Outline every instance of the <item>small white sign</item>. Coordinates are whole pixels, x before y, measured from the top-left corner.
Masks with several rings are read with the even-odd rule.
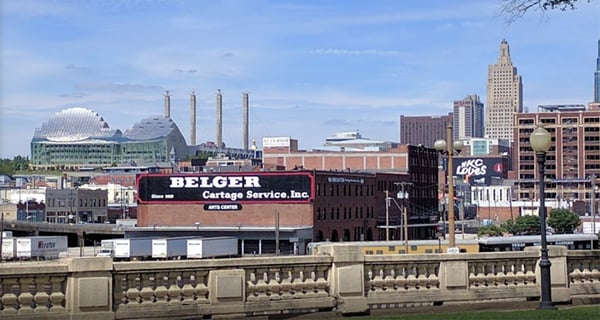
[[[457,247],[451,247],[447,248],[447,253],[452,254],[456,254],[460,253],[460,249]]]
[[[262,142],[263,147],[289,147],[290,145],[290,137],[263,137],[263,144]]]

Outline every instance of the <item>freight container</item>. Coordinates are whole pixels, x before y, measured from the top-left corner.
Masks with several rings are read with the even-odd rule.
[[[187,255],[187,240],[193,238],[189,237],[175,237],[171,238],[157,238],[152,240],[152,259],[170,259],[185,258]]]
[[[2,239],[2,259],[5,260],[12,260],[16,258],[16,238],[8,237]]]
[[[99,250],[96,255],[98,257],[111,257],[112,259],[113,245],[113,240],[115,239],[104,239],[102,240],[101,241],[101,245]]]
[[[104,256],[111,257],[116,260],[143,260],[151,257],[152,253],[152,238],[119,238],[117,239],[112,239],[102,240],[101,244],[101,248],[97,256]]]
[[[238,241],[236,237],[214,237],[210,238],[205,238],[187,239],[187,259],[196,259],[220,257],[238,256]]]
[[[33,237],[24,237],[12,238],[16,240],[16,259],[22,259],[26,260],[31,259],[58,259],[61,252],[67,253],[68,248],[66,236],[35,236]]]

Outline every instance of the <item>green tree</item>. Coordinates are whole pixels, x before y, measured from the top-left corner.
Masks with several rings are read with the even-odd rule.
[[[576,9],[576,3],[580,0],[501,0],[501,13],[507,16],[508,22],[513,22],[523,16],[528,12],[533,11],[540,11],[543,13],[549,10],[559,10],[564,11]],[[587,0],[589,3],[591,0]]]
[[[513,234],[526,235],[540,234],[541,227],[540,224],[539,217],[530,215],[516,217],[514,225]]]
[[[506,231],[502,226],[494,225],[496,224],[493,224],[485,226],[479,228],[477,234],[479,236],[502,236]]]
[[[519,230],[517,225],[514,220],[509,220],[502,224],[502,227],[509,233],[514,234],[518,234],[519,232]]]
[[[13,175],[20,172],[26,172],[29,170],[29,166],[30,160],[26,157],[20,156],[16,156],[13,160],[7,159],[9,158],[4,159],[0,159],[0,174]]]
[[[550,216],[548,219],[548,226],[553,228],[556,233],[571,233],[579,226],[581,222],[579,216],[567,209],[552,209],[550,212]]]

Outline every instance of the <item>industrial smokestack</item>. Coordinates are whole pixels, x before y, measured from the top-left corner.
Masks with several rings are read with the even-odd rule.
[[[243,137],[243,149],[245,150],[249,150],[249,137],[248,139],[249,131],[248,125],[249,121],[249,111],[248,98],[248,94],[247,92],[243,92],[243,127],[242,131]]]
[[[222,142],[223,144],[222,137],[222,98],[221,89],[217,90],[216,112],[216,143],[218,147],[222,147]]]
[[[170,97],[169,92],[170,91],[166,90],[164,101],[164,104],[165,114],[164,114],[166,118],[170,118]]]
[[[190,113],[191,118],[190,121],[190,144],[193,146],[197,145],[196,144],[196,97],[195,92],[193,89],[190,95]]]

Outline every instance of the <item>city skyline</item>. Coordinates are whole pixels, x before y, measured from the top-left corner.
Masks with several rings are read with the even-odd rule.
[[[600,2],[581,2],[575,11],[531,12],[509,25],[499,13],[501,1],[425,1],[411,2],[379,1],[374,4],[361,1],[257,1],[114,1],[36,1],[2,2],[1,54],[2,70],[0,125],[0,157],[30,156],[30,143],[35,129],[64,109],[82,107],[99,112],[113,129],[126,130],[147,116],[163,114],[164,92],[169,89],[171,97],[171,117],[190,143],[189,98],[193,89],[197,97],[196,142],[215,141],[215,107],[217,89],[223,91],[223,141],[230,147],[242,147],[242,92],[249,92],[250,119],[249,138],[260,143],[264,136],[288,136],[299,141],[299,148],[308,150],[322,146],[326,137],[338,132],[359,130],[363,137],[380,140],[399,141],[399,115],[444,115],[452,111],[453,102],[474,93],[485,103],[488,65],[497,63],[499,45],[504,38],[510,43],[511,58],[523,80],[523,106],[533,113],[539,104],[586,104],[592,101],[600,30]]]

